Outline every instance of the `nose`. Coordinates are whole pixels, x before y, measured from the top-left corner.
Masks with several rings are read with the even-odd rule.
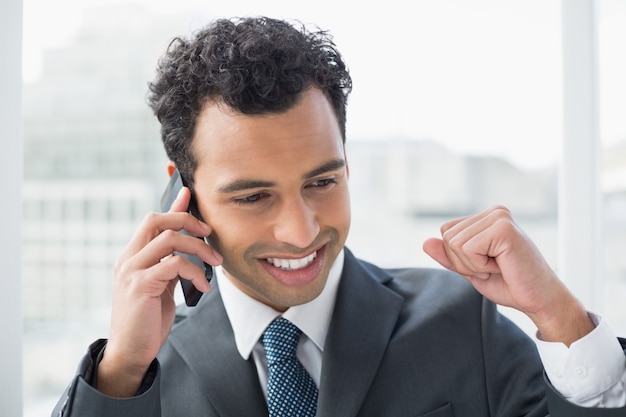
[[[313,242],[319,233],[320,227],[315,212],[307,203],[303,198],[299,197],[284,203],[281,208],[276,219],[274,230],[274,236],[278,241],[289,244],[298,248],[306,248]]]

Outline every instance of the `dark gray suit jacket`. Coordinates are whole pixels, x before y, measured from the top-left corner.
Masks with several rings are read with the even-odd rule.
[[[354,417],[553,416],[626,416],[626,409],[587,409],[574,406],[563,399],[544,378],[542,366],[533,341],[497,311],[494,305],[480,296],[465,280],[448,271],[433,269],[406,269],[384,270],[358,260],[346,249],[345,263],[333,316],[324,349],[318,408],[318,417]],[[76,377],[53,412],[53,416],[152,417],[194,416],[251,417],[267,416],[267,408],[252,360],[245,361],[238,355],[233,334],[218,289],[214,288],[195,308],[182,309],[173,329],[145,381],[145,388],[138,396],[128,399],[113,399],[102,395],[88,384],[104,341],[92,345],[91,352],[83,360]]]

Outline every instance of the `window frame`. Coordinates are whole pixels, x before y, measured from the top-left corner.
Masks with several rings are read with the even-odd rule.
[[[0,36],[3,46],[2,62],[0,62],[0,89],[2,93],[0,103],[0,126],[2,126],[3,146],[4,150],[0,154],[0,163],[3,169],[3,186],[2,231],[0,237],[3,254],[3,272],[0,276],[0,329],[2,329],[2,342],[0,342],[0,358],[2,358],[2,372],[0,372],[0,415],[21,416],[23,407],[22,400],[22,356],[21,261],[21,228],[22,210],[21,187],[23,179],[22,69],[22,0],[9,0],[0,3]]]

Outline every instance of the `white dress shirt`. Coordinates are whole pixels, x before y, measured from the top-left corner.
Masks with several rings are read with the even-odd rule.
[[[591,333],[571,344],[569,348],[564,343],[546,342],[540,339],[540,335],[536,334],[536,342],[546,373],[554,387],[568,400],[580,406],[587,407],[620,407],[626,404],[626,357],[607,321],[592,313],[589,314],[596,327]]]
[[[281,313],[242,292],[225,276],[220,266],[216,271],[216,276],[225,308],[233,329],[237,348],[241,356],[246,360],[252,355],[256,366],[263,391],[267,399],[267,363],[264,350],[260,339],[267,326]],[[319,387],[321,377],[322,355],[327,333],[334,308],[338,286],[343,267],[344,252],[342,249],[331,269],[327,282],[320,295],[315,299],[308,303],[289,308],[282,316],[296,325],[302,332],[296,355],[311,376],[315,383]]]
[[[626,404],[626,357],[608,324],[595,315],[590,314],[597,327],[592,332],[568,347],[563,344],[542,341],[539,336],[535,337],[539,353],[550,381],[563,396],[575,404],[588,407],[620,407]],[[238,351],[244,360],[253,357],[264,394],[267,399],[267,364],[264,350],[260,339],[267,326],[281,313],[241,292],[224,274],[222,267],[217,267],[216,276],[226,311],[232,326]],[[344,261],[344,254],[342,250],[331,269],[326,286],[317,298],[308,303],[290,308],[281,315],[293,323],[303,332],[297,350],[297,356],[318,387],[320,383],[323,348],[335,304],[336,296]]]

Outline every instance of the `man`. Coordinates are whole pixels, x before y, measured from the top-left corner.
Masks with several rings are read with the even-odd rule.
[[[183,188],[168,213],[147,215],[117,262],[109,339],[95,342],[53,415],[86,416],[255,416],[270,415],[363,416],[617,416],[626,414],[626,341],[618,342],[601,319],[588,313],[554,274],[505,207],[494,207],[476,215],[450,221],[442,226],[442,238],[425,241],[424,250],[450,271],[423,269],[384,270],[359,260],[344,246],[350,225],[349,172],[344,146],[347,98],[352,86],[348,71],[329,36],[268,18],[218,20],[190,40],[176,39],[161,62],[156,80],[151,85],[150,103],[162,125],[162,136],[167,154],[189,188]],[[272,352],[274,322],[291,328],[297,342],[297,360],[289,359],[306,389],[301,399],[284,403],[286,407],[308,403],[309,412],[276,412],[276,401],[284,399]],[[494,303],[513,307],[527,314],[537,326],[547,377],[533,341],[498,313]],[[180,275],[205,294],[196,307],[175,309],[173,293]],[[215,282],[208,285],[203,270],[177,253],[193,254],[209,265],[218,265]],[[200,220],[187,212],[192,198]]]

